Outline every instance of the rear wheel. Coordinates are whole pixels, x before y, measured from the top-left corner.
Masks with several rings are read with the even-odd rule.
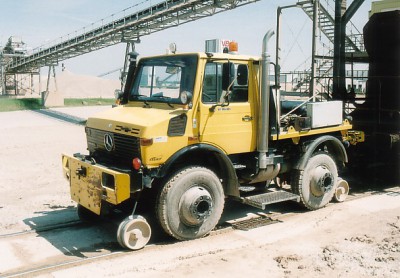
[[[163,187],[158,197],[156,210],[158,217],[160,223],[165,232],[179,240],[188,240],[202,237],[207,234],[215,227],[219,220],[223,210],[224,202],[224,194],[221,182],[213,172],[203,167],[189,167],[172,176]]]
[[[329,203],[334,195],[336,189],[338,177],[337,167],[334,160],[328,154],[322,153],[317,153],[309,159],[304,170],[298,170],[294,175],[292,181],[292,188],[293,192],[300,195],[301,201],[304,205],[306,207],[311,210],[315,210],[323,207]]]

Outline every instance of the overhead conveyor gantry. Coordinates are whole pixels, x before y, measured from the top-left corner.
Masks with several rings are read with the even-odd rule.
[[[61,61],[103,48],[123,42],[136,41],[142,37],[164,29],[176,26],[212,15],[241,6],[259,1],[258,0],[172,0],[166,0],[142,10],[104,24],[101,26],[85,32],[74,37],[66,39],[44,49],[35,49],[33,53],[28,56],[15,58],[5,68],[6,73],[16,73],[27,72],[45,66],[54,65]]]

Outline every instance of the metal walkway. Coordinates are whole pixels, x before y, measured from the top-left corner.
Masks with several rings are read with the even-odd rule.
[[[328,39],[333,43],[334,41],[334,28],[335,22],[333,12],[334,14],[334,7],[330,6],[335,1],[320,1],[319,6],[319,10],[318,14],[319,18],[319,28]],[[352,22],[349,22],[348,31],[346,35],[346,48],[347,52],[360,52],[364,50],[363,36],[360,31],[356,28]],[[313,5],[312,1],[299,1],[298,3],[311,20],[313,20]]]
[[[176,26],[212,15],[241,6],[259,1],[259,0],[173,0],[167,0],[140,11],[136,12],[115,20],[71,38],[64,40],[45,49],[38,49],[28,56],[14,58],[11,62],[6,65],[5,70],[8,73],[25,73],[44,66],[48,66],[57,64],[61,61],[109,46],[124,42],[137,41],[143,36],[168,28]]]

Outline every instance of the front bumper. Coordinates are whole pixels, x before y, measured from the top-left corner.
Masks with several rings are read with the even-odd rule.
[[[100,216],[102,201],[116,205],[130,198],[130,175],[113,170],[88,160],[83,156],[78,156],[74,157],[62,154],[62,164],[64,176],[70,183],[70,190],[71,198],[79,204]]]

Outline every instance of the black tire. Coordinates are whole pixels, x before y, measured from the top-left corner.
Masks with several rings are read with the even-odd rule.
[[[80,220],[84,222],[94,222],[100,219],[100,215],[98,215],[88,209],[80,204],[78,204],[77,207],[77,213]]]
[[[209,233],[217,224],[221,216],[224,205],[224,194],[222,184],[214,172],[202,167],[189,167],[180,171],[174,175],[165,183],[158,196],[156,210],[159,222],[164,231],[171,236],[179,240],[188,240],[202,237]]]
[[[332,199],[336,189],[338,177],[337,167],[332,157],[325,153],[317,153],[309,159],[304,170],[296,170],[292,177],[292,191],[296,194],[300,195],[301,203],[307,208],[311,210],[315,210],[326,206]]]

